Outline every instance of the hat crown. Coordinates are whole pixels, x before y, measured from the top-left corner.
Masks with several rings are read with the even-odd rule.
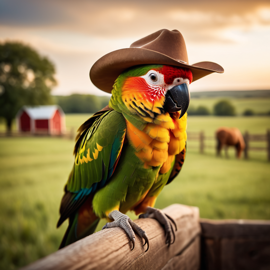
[[[185,41],[181,33],[177,30],[170,31],[166,29],[162,29],[143,38],[131,44],[130,48],[125,48],[108,53],[95,62],[90,71],[90,77],[94,85],[106,92],[111,93],[112,87],[115,81],[120,74],[129,68],[141,65],[148,65],[152,64],[174,66],[191,70],[193,77],[193,82],[205,76],[214,72],[223,73],[224,71],[222,67],[215,63],[206,61],[197,63],[192,65],[188,65],[188,58]]]
[[[182,35],[178,30],[174,30],[170,31],[166,29],[162,29],[143,38],[138,40],[131,44],[130,48],[140,48],[147,49],[161,53],[170,57],[177,61],[182,62],[188,64],[188,58],[186,46],[184,39]]]

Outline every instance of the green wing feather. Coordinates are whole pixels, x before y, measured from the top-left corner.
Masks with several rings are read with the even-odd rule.
[[[121,153],[126,133],[126,124],[122,114],[112,110],[99,112],[85,122],[79,130],[80,135],[75,146],[75,160],[74,165],[65,188],[65,194],[62,200],[60,210],[61,216],[57,225],[60,226],[64,220],[71,216],[82,204],[89,195],[94,193],[106,185],[109,181],[115,169]]]

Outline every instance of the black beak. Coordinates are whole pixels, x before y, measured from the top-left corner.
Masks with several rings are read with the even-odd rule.
[[[164,108],[168,113],[172,113],[181,110],[181,113],[180,118],[184,115],[188,108],[190,100],[190,96],[187,84],[183,82],[183,84],[178,85],[167,91],[165,98]]]

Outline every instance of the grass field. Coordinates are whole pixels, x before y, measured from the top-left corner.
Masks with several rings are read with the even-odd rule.
[[[25,265],[57,250],[67,224],[63,224],[60,229],[56,229],[59,205],[63,192],[63,187],[72,166],[73,160],[72,154],[74,142],[70,140],[59,138],[37,137],[29,138],[0,138],[0,258],[0,269],[16,269],[21,266]],[[156,207],[163,208],[173,203],[179,203],[198,206],[200,210],[200,216],[204,218],[221,219],[270,219],[270,166],[266,159],[266,153],[251,153],[250,161],[236,160],[230,151],[230,159],[223,158],[216,158],[213,151],[209,151],[204,155],[200,155],[197,150],[188,150],[186,161],[181,173],[173,182],[164,189],[157,200]],[[243,131],[247,130],[251,133],[265,133],[266,129],[270,129],[270,117],[253,117],[249,118],[241,117],[218,118],[214,117],[189,117],[188,124],[188,131],[199,131],[204,130],[206,134],[213,135],[214,130],[220,126],[237,126]],[[76,128],[90,115],[68,115],[66,119],[68,128],[72,127]]]

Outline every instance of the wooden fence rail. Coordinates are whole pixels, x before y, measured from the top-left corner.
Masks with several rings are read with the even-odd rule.
[[[74,243],[22,269],[23,270],[43,270],[62,269],[69,270],[78,269],[82,270],[87,269],[141,269],[157,270],[155,269],[170,270],[233,270],[244,269],[248,270],[261,269],[270,269],[270,221],[221,220],[217,221],[203,219],[199,220],[199,213],[198,208],[176,204],[168,207],[163,210],[175,220],[178,227],[175,243],[168,247],[165,244],[164,232],[160,225],[153,219],[142,219],[134,221],[145,230],[150,241],[150,249],[145,253],[141,242],[137,236],[135,249],[131,252],[128,240],[124,232],[119,228],[115,228],[103,230]]]
[[[266,149],[267,153],[268,161],[270,161],[270,131],[268,130],[267,129],[266,135],[258,134],[250,134],[250,133],[246,131],[243,136],[246,144],[246,149],[245,147],[244,153],[245,159],[248,159],[249,157],[249,152],[250,150],[255,151],[265,151]],[[265,147],[254,147],[250,146],[250,142],[254,142],[254,141],[258,142],[262,142],[262,141],[267,143],[267,146]]]
[[[249,159],[249,152],[252,151],[266,151],[267,153],[267,158],[269,162],[270,160],[270,130],[267,130],[266,134],[251,134],[248,132],[243,133],[243,137],[245,141],[246,147],[244,151],[244,155],[245,159]],[[201,154],[204,154],[206,148],[213,148],[213,146],[207,145],[206,142],[215,140],[217,139],[213,136],[205,136],[204,132],[202,131],[200,132],[188,132],[187,135],[188,141],[198,141],[199,143],[199,147],[194,146],[192,145],[188,145],[189,150],[190,149],[198,149]],[[267,146],[263,147],[259,147],[257,146],[255,147],[250,144],[253,142],[265,142]]]
[[[245,159],[249,159],[249,152],[252,151],[267,151],[267,158],[269,162],[270,160],[270,130],[267,130],[266,134],[250,134],[249,132],[245,132],[243,136],[246,144],[246,147],[244,151],[244,155]],[[198,149],[201,154],[204,154],[206,148],[215,148],[211,145],[206,144],[206,142],[213,141],[217,139],[213,136],[205,136],[204,131],[200,131],[202,132],[189,132],[187,133],[188,141],[198,141],[199,143],[199,147],[191,145],[188,145],[188,149]],[[71,128],[70,131],[60,135],[51,135],[51,137],[61,137],[69,139],[74,140],[75,136],[75,132],[74,128]],[[50,136],[47,134],[36,134],[34,135],[30,133],[23,133],[13,132],[10,137],[21,137],[44,136]],[[263,147],[255,147],[250,145],[251,142],[265,142],[267,146]],[[7,137],[7,133],[0,132],[0,137]]]
[[[181,205],[172,205],[164,209],[164,212],[171,216],[175,221],[178,227],[175,243],[168,248],[165,244],[165,240],[164,231],[157,221],[150,219],[140,219],[135,221],[146,233],[150,241],[150,249],[145,253],[141,242],[136,236],[136,244],[133,251],[130,250],[129,242],[124,232],[119,228],[115,228],[103,230],[70,245],[22,269],[25,270],[44,269],[48,270],[57,269],[59,270],[64,269],[103,269],[161,269],[165,270],[174,269],[180,269],[179,264],[183,265],[187,264],[191,266],[187,270],[194,270],[199,269],[200,239],[199,210],[195,207],[189,207]]]
[[[24,132],[12,131],[12,133],[10,134],[8,134],[5,132],[0,131],[0,138],[2,137],[9,138],[26,137],[53,137],[57,138],[58,137],[74,140],[75,138],[75,130],[76,129],[72,128],[68,131],[68,130],[65,132],[61,134],[49,134],[45,132],[43,133],[36,133],[34,134],[30,132]]]

